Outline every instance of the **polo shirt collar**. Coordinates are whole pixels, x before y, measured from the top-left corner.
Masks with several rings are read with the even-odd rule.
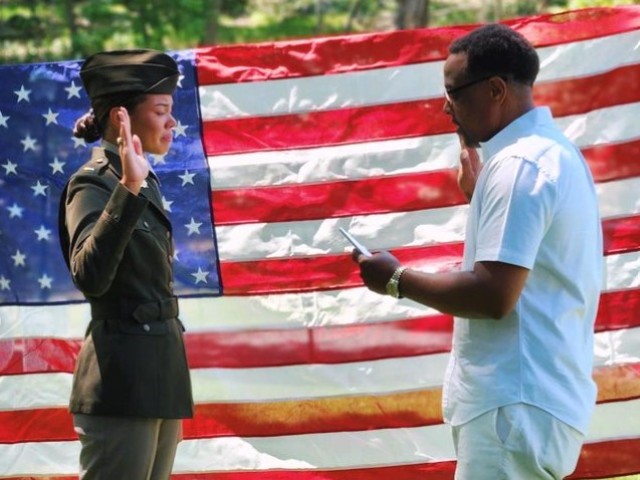
[[[520,138],[531,133],[531,131],[545,125],[553,125],[554,121],[549,107],[536,107],[517,118],[486,142],[481,143],[482,155],[484,159],[490,159],[496,154],[506,147],[514,143]]]

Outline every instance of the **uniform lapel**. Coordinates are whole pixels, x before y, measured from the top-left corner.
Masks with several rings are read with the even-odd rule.
[[[154,172],[150,171],[150,172],[141,190],[141,194],[146,198],[150,200],[151,203],[160,214],[169,222],[168,216],[164,207],[159,187],[159,180]]]

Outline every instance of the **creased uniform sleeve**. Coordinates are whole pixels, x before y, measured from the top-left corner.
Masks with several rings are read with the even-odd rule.
[[[69,256],[70,270],[74,283],[86,296],[100,296],[109,289],[115,277],[127,245],[130,240],[137,221],[148,204],[148,200],[133,194],[117,181],[113,186],[106,178],[96,175],[79,175],[72,178],[68,186],[65,207],[66,227],[69,239]]]

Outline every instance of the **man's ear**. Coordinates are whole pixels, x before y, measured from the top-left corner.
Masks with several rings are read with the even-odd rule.
[[[507,91],[508,86],[506,81],[502,78],[497,76],[490,79],[490,90],[492,98],[499,103],[502,103],[506,97]]]

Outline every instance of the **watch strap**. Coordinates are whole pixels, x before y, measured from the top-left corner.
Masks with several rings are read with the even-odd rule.
[[[400,294],[399,287],[399,282],[402,275],[407,269],[409,267],[403,266],[398,266],[388,281],[385,288],[387,294],[395,298],[403,298]]]

